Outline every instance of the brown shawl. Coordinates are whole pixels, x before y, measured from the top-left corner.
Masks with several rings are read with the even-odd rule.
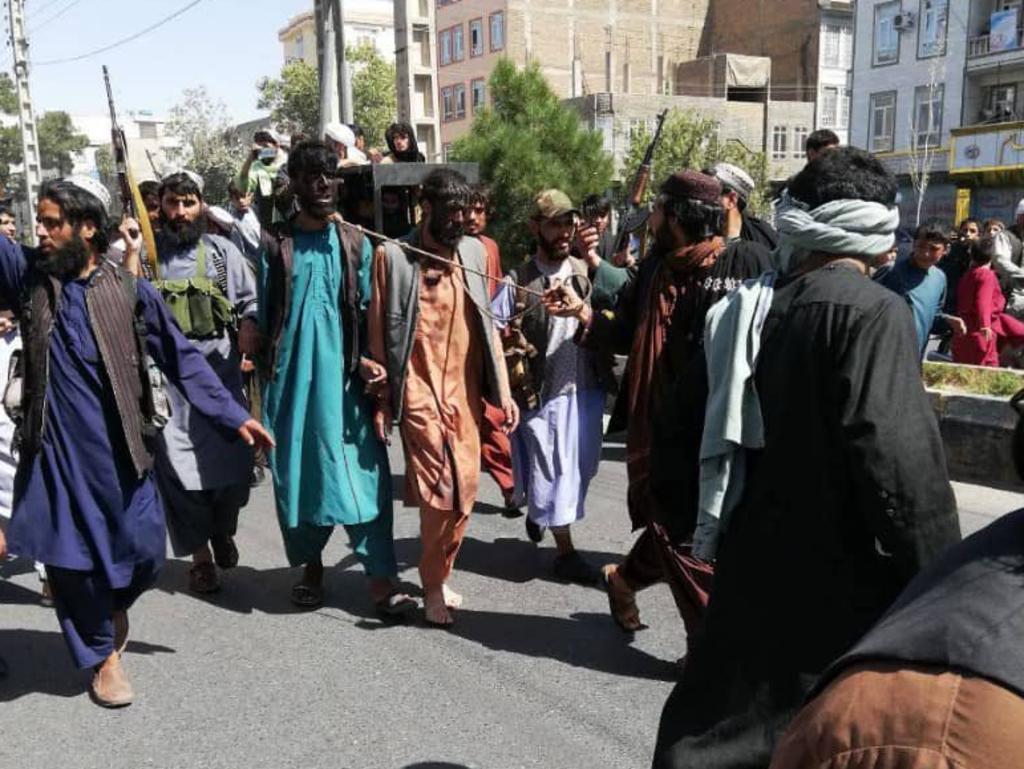
[[[627,392],[629,412],[627,441],[628,501],[631,517],[636,527],[649,518],[648,490],[649,482],[652,423],[657,416],[656,409],[652,403],[652,387],[656,368],[662,355],[677,304],[686,292],[691,279],[701,271],[712,266],[725,247],[723,240],[717,237],[687,246],[664,257],[653,278],[646,306],[642,308],[628,362],[628,369],[631,374]]]

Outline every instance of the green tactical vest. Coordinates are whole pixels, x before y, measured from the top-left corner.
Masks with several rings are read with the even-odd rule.
[[[195,276],[185,279],[155,280],[154,285],[161,293],[168,308],[184,334],[188,339],[208,339],[220,337],[226,328],[233,328],[235,324],[234,308],[219,285],[207,276],[206,243],[200,239],[197,250]]]

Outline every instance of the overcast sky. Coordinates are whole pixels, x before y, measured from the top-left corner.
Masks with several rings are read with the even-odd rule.
[[[216,97],[224,101],[232,118],[238,122],[257,117],[255,82],[262,76],[279,74],[284,59],[276,34],[295,14],[312,9],[313,0],[205,0],[178,17],[134,41],[106,53],[72,63],[47,65],[48,61],[83,54],[132,35],[187,5],[190,0],[25,0],[31,64],[30,83],[37,114],[52,110],[64,110],[74,114],[104,114],[107,107],[100,66],[106,64],[111,72],[119,112],[148,109],[161,116],[178,101],[184,88],[204,85]],[[11,70],[10,45],[3,46],[1,62],[4,70]],[[6,8],[0,28],[7,35]]]

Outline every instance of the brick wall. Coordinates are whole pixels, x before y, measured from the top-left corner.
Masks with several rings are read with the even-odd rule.
[[[709,17],[708,28],[700,54],[706,56],[715,53],[736,53],[772,57],[773,98],[789,100],[812,101],[816,99],[819,46],[820,15],[817,0],[713,0]]]

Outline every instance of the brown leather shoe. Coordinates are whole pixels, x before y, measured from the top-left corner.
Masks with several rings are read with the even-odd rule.
[[[123,707],[131,704],[133,699],[133,690],[122,666],[119,652],[114,652],[100,665],[96,668],[90,689],[93,700],[102,707],[113,708]]]
[[[119,654],[123,653],[125,649],[129,630],[129,624],[127,612],[123,611],[116,611],[112,614],[114,630],[114,645],[115,651]]]

